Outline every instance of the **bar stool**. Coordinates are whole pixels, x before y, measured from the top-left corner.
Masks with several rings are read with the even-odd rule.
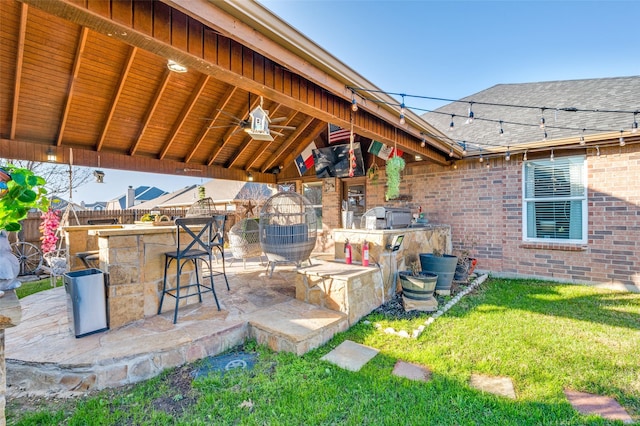
[[[201,270],[200,262],[203,262],[210,272],[213,261],[213,250],[210,244],[216,232],[214,231],[215,217],[200,217],[180,218],[175,220],[176,228],[176,250],[165,253],[165,259],[163,285],[158,311],[160,315],[165,295],[176,298],[173,323],[177,322],[178,309],[180,300],[197,295],[201,304],[202,300],[202,293],[212,292],[219,312],[220,307],[214,286],[213,274],[204,277]],[[180,284],[183,267],[188,264],[194,264],[196,282],[185,285]],[[176,287],[167,287],[169,268],[174,261],[176,266]],[[210,286],[206,285],[201,281],[205,278],[209,278]],[[197,288],[197,293],[189,293],[189,288]]]
[[[226,215],[214,215],[213,233],[212,238],[209,245],[212,250],[217,250],[220,254],[222,261],[222,271],[214,271],[212,268],[210,271],[211,276],[223,276],[228,290],[230,289],[226,273],[225,263],[224,246],[224,234],[226,219]]]

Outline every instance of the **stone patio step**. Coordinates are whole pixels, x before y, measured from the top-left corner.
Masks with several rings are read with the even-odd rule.
[[[349,340],[346,340],[339,345],[320,359],[327,361],[347,370],[357,372],[369,361],[376,356],[379,350],[360,344],[354,342]]]
[[[307,304],[297,300],[290,300],[250,314],[249,320],[249,337],[255,339],[259,344],[263,344],[275,351],[286,351],[301,355],[324,344],[339,332],[345,331],[349,328],[348,319],[345,314],[320,307]]]
[[[564,392],[568,400],[575,409],[582,414],[587,415],[593,414],[598,415],[608,420],[618,420],[625,424],[632,424],[633,420],[623,407],[615,400],[609,397],[565,389]]]

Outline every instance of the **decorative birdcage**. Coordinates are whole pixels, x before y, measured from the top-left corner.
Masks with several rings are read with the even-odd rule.
[[[189,217],[210,216],[215,213],[215,206],[212,197],[206,197],[198,200],[192,204],[186,212],[185,217]]]
[[[312,204],[303,196],[294,192],[280,192],[269,198],[265,203],[260,213],[259,227],[260,231],[260,245],[268,260],[272,273],[277,263],[294,263],[299,266],[301,262],[308,259],[316,244],[317,232],[317,217]]]

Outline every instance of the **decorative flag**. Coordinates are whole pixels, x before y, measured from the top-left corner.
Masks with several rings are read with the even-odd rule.
[[[295,162],[299,172],[300,176],[304,175],[314,164],[313,150],[317,149],[316,148],[316,144],[313,140],[302,152],[296,159]]]
[[[328,124],[328,140],[329,144],[344,141],[350,141],[350,129],[344,129],[336,125]]]
[[[396,150],[394,147],[388,146],[378,141],[373,140],[369,148],[368,152],[373,154],[385,160],[386,160],[394,156],[402,156],[403,152],[400,150]]]

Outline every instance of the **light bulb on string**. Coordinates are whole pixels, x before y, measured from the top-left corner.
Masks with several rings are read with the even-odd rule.
[[[580,145],[584,146],[586,142],[585,141],[584,133],[586,129],[583,129],[582,132],[583,132],[580,138]]]
[[[623,136],[623,130],[620,130],[620,135],[621,133],[619,140],[619,145],[622,146],[620,147],[625,146],[625,140]]]
[[[597,152],[596,154],[599,158],[600,154],[599,146],[597,146],[597,145],[595,147]]]
[[[484,160],[483,154],[480,154],[479,161],[481,164],[482,162],[483,164]]]
[[[638,131],[638,123],[636,117],[638,113],[639,112],[634,112],[634,122],[633,120],[632,126],[631,133],[637,133]]]
[[[541,108],[540,129],[545,129],[545,121],[544,112],[545,108]]]
[[[464,157],[465,156],[467,155],[467,146],[465,141],[463,141],[462,144],[463,149],[462,153]]]
[[[357,112],[358,111],[358,107],[356,99],[355,94],[353,95],[352,96],[352,103],[351,108],[353,112]]]
[[[525,150],[523,157],[523,161],[527,161],[527,152],[529,151]]]
[[[468,117],[466,121],[466,124],[469,124],[473,122],[474,118],[474,113],[472,109],[472,106],[473,102],[470,102],[469,104],[468,113]]]
[[[544,134],[543,140],[546,141],[548,137],[548,135],[546,131],[545,129]]]
[[[399,123],[402,125],[404,125],[406,121],[405,118],[405,108],[404,99],[404,95],[402,95],[402,101],[400,111],[400,118]]]
[[[500,120],[500,124],[499,133],[501,137],[504,133],[503,126],[503,122],[504,121]]]
[[[449,131],[453,131],[454,129],[454,120],[453,120],[455,116],[453,113],[451,116],[451,121],[449,127]]]
[[[511,157],[509,146],[505,154],[505,159],[506,161],[510,161],[510,157]]]
[[[424,134],[420,134],[422,135],[422,139],[420,145],[421,147],[425,147],[426,145],[426,139]]]
[[[452,147],[451,146],[449,153],[449,157],[453,157],[454,156],[454,152]]]
[[[551,148],[551,152],[549,160],[552,162],[553,162],[555,158],[554,155],[554,150],[552,149]]]

